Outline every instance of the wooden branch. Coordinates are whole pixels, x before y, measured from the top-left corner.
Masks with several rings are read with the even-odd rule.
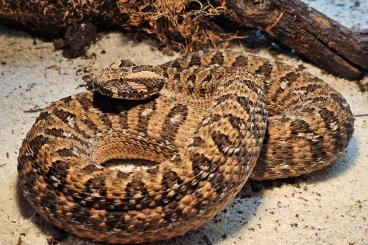
[[[189,1],[179,1],[175,9],[168,2],[153,0],[142,1],[134,0],[93,0],[87,1],[71,0],[66,2],[62,1],[34,0],[25,1],[21,0],[0,0],[0,21],[17,24],[49,36],[63,36],[68,28],[87,22],[102,28],[119,26],[134,32],[138,30],[154,35],[159,41],[166,40],[166,44],[179,43],[184,50],[186,45],[182,43],[185,38],[177,34],[177,24],[175,16],[179,14],[183,17],[189,10],[185,23],[191,23],[192,26],[201,25],[197,37],[207,35],[206,38],[197,38],[197,40],[206,40],[212,37],[214,43],[229,39],[242,27],[251,27],[263,30],[285,45],[295,50],[316,65],[331,73],[347,79],[356,80],[362,78],[368,70],[368,42],[367,33],[353,33],[350,29],[346,28],[317,11],[310,8],[299,0],[200,0],[201,3],[213,7],[211,14],[206,15],[205,10],[196,10],[204,16],[193,15],[195,9],[190,9]],[[225,17],[223,21],[227,21],[229,16],[236,22],[236,28],[223,32],[215,28],[209,32],[208,26],[217,26],[213,19]],[[361,85],[362,90],[368,90],[368,85]],[[157,19],[156,12],[160,12],[161,17]],[[225,2],[225,9],[221,6]],[[160,10],[165,7],[165,11]],[[177,9],[181,9],[177,14]],[[197,23],[199,19],[203,21]]]
[[[349,29],[332,20],[326,16],[298,0],[227,0],[226,3],[227,8],[235,13],[235,20],[243,25],[260,29],[266,32],[282,43],[294,49],[316,65],[336,75],[347,79],[354,80],[361,79],[368,70],[368,44],[357,35],[353,35],[353,32]]]

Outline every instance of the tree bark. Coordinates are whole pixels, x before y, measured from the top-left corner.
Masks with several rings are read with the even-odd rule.
[[[252,27],[263,30],[276,39],[295,50],[316,65],[328,71],[333,74],[347,79],[354,80],[361,79],[368,70],[368,42],[359,35],[355,35],[351,30],[343,26],[302,2],[295,0],[227,0],[226,3],[227,8],[235,13],[233,17],[239,23],[243,25]]]
[[[352,80],[361,79],[368,70],[368,32],[355,33],[305,4],[299,0],[200,0],[200,2],[209,6],[218,5],[220,9],[212,9],[212,13],[205,13],[209,10],[196,10],[205,16],[192,15],[194,10],[189,8],[194,1],[177,0],[176,5],[180,5],[179,14],[173,9],[169,8],[162,10],[170,1],[149,0],[152,5],[147,5],[146,1],[124,0],[82,1],[76,0],[66,1],[32,0],[27,1],[19,0],[0,0],[0,20],[20,25],[32,30],[54,36],[63,36],[68,28],[82,22],[89,22],[102,28],[109,26],[127,28],[134,32],[138,30],[154,35],[162,42],[158,37],[164,34],[169,43],[178,43],[185,51],[186,39],[173,33],[177,23],[171,23],[174,30],[160,24],[159,20],[170,21],[170,16],[183,15],[190,13],[185,21],[192,25],[201,25],[201,32],[197,33],[200,38],[204,33],[209,37],[200,39],[198,45],[212,37],[214,44],[231,38],[240,27],[251,27],[263,30],[285,45],[293,49],[314,64],[337,76]],[[226,21],[230,18],[237,23],[235,30],[227,30],[223,33],[215,28],[209,32],[208,26],[218,26],[212,21],[216,18],[222,18]],[[151,8],[153,3],[162,4],[159,9]],[[363,85],[358,81],[362,90],[368,90],[368,84]],[[128,22],[135,16],[141,18],[132,23]],[[135,2],[140,3],[144,7],[136,9]],[[126,9],[134,12],[128,14],[124,13]],[[152,15],[148,22],[145,17]],[[157,20],[157,14],[162,17]],[[200,18],[202,22],[195,22]],[[154,26],[161,26],[155,29]],[[229,24],[234,26],[234,22]]]

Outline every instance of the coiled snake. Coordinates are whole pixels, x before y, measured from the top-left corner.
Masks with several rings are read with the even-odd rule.
[[[318,78],[280,63],[232,50],[208,50],[185,55],[175,60],[159,66],[138,66],[124,59],[119,67],[107,67],[91,81],[92,91],[87,91],[56,101],[41,113],[23,142],[18,159],[19,184],[22,193],[36,211],[53,224],[79,236],[111,243],[134,243],[165,239],[184,234],[203,225],[223,209],[237,194],[249,177],[258,180],[284,178],[310,173],[332,164],[344,151],[353,132],[353,117],[347,103],[343,97]],[[112,162],[118,159],[129,159],[144,166],[134,171],[125,171],[112,167]]]

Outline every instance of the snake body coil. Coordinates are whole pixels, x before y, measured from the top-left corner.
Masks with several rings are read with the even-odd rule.
[[[19,181],[22,193],[36,211],[53,224],[79,236],[111,243],[134,243],[165,239],[184,234],[203,225],[223,209],[237,194],[249,177],[259,180],[297,176],[321,169],[333,163],[345,149],[353,132],[353,118],[348,105],[342,96],[319,79],[307,73],[295,70],[281,63],[272,63],[265,59],[231,50],[213,50],[189,54],[157,67],[135,65],[124,60],[119,68],[105,68],[92,82],[93,92],[83,92],[55,102],[41,113],[22,144],[18,160]],[[112,162],[121,159],[139,162],[142,167],[135,171],[125,171],[112,167]]]

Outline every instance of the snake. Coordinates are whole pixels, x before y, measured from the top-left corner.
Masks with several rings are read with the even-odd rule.
[[[169,239],[199,228],[210,220],[232,201],[249,179],[258,181],[294,177],[314,172],[331,165],[343,154],[354,131],[354,119],[348,104],[342,95],[322,80],[304,71],[279,62],[234,49],[212,49],[184,54],[174,60],[156,66],[135,64],[128,60],[122,60],[120,64],[104,68],[89,81],[87,90],[56,101],[42,111],[23,141],[18,158],[18,180],[21,193],[37,213],[53,225],[78,236],[96,241],[110,243],[138,243]]]

